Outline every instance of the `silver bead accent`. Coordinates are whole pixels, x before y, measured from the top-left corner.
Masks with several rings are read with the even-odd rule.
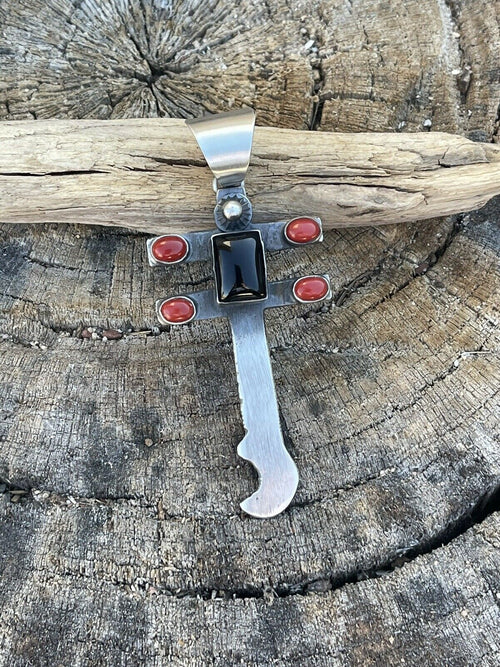
[[[230,200],[225,203],[223,207],[223,211],[224,217],[228,220],[234,220],[238,219],[241,215],[243,211],[243,207],[242,207],[241,203],[236,200]]]

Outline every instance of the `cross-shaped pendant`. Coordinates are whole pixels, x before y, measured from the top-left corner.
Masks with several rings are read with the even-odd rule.
[[[215,290],[208,290],[162,299],[156,302],[158,318],[163,325],[178,325],[197,320],[221,317],[229,318],[232,334],[243,420],[246,433],[237,450],[239,455],[253,464],[259,475],[259,489],[241,503],[241,508],[250,515],[262,518],[271,517],[283,511],[290,503],[296,491],[298,480],[297,468],[284,445],[264,323],[264,309],[294,304],[318,302],[332,297],[327,275],[315,275],[268,283],[266,273],[265,250],[274,251],[322,241],[321,220],[316,217],[300,217],[287,221],[260,224],[252,223],[252,208],[244,187],[244,178],[249,164],[255,119],[253,109],[243,109],[235,112],[223,113],[187,121],[213,173],[216,195],[215,220],[218,230],[166,235],[150,239],[147,243],[149,263],[154,266],[213,259]]]

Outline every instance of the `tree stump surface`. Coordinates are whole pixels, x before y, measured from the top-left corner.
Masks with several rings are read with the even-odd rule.
[[[71,224],[1,224],[0,229],[0,556],[0,665],[384,665],[498,665],[500,641],[498,386],[499,202],[495,199],[480,211],[411,224],[326,231],[322,246],[273,254],[267,261],[271,280],[313,272],[330,274],[334,292],[333,305],[316,309],[300,305],[266,313],[266,326],[285,438],[302,480],[290,509],[272,520],[258,521],[239,512],[239,502],[257,487],[253,469],[235,454],[243,433],[229,327],[220,319],[173,329],[156,327],[153,301],[163,296],[213,285],[209,263],[186,264],[164,271],[147,267],[144,232],[82,225],[77,212]],[[497,142],[500,51],[497,1],[465,0],[330,2],[204,2],[32,0],[28,4],[5,0],[0,6],[1,119],[188,117],[249,104],[256,109],[260,124],[313,131],[447,131],[480,142]]]

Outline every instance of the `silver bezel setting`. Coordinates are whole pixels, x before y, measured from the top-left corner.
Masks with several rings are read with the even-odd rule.
[[[302,215],[303,216],[296,216],[288,221],[286,223],[283,228],[283,235],[287,243],[293,246],[302,247],[319,242],[323,242],[323,233],[322,222],[319,217]],[[301,218],[308,218],[317,222],[320,228],[320,233],[317,238],[313,240],[305,242],[297,242],[290,239],[287,235],[287,229],[290,224],[296,220]]]
[[[295,280],[292,286],[292,294],[294,299],[299,303],[306,304],[310,304],[319,303],[326,300],[330,299],[332,296],[330,280],[328,274],[310,274],[312,275],[301,276]],[[327,282],[328,288],[326,294],[322,297],[313,301],[300,299],[295,292],[295,287],[297,283],[306,278],[321,278]]]
[[[161,324],[171,326],[181,326],[187,324],[191,322],[196,318],[197,312],[197,306],[195,300],[190,296],[183,295],[175,296],[157,300],[155,306],[156,304],[156,311],[158,319]],[[173,322],[168,320],[162,315],[161,308],[163,304],[174,299],[184,299],[192,303],[194,310],[192,317],[182,322]]]
[[[234,231],[235,234],[245,231],[257,231],[263,247],[263,258],[266,283],[266,297],[256,299],[252,299],[248,301],[230,302],[223,302],[218,299],[217,288],[214,286],[215,302],[225,307],[230,306],[248,305],[250,303],[259,303],[267,300],[269,296],[269,286],[267,278],[267,269],[265,247],[262,239],[262,235],[260,229],[250,228],[252,229]],[[213,234],[210,240],[212,251],[212,266],[214,277],[216,277],[215,254],[213,250],[213,238],[220,236],[226,236],[233,232],[222,232],[217,234]]]
[[[152,266],[166,265],[167,266],[174,265],[180,263],[184,261],[188,258],[190,251],[190,244],[187,238],[180,234],[164,234],[152,238],[147,240],[147,248],[149,265]],[[182,239],[186,245],[186,252],[183,257],[177,260],[169,262],[170,261],[163,261],[159,260],[154,257],[152,248],[155,242],[166,237],[173,237]]]

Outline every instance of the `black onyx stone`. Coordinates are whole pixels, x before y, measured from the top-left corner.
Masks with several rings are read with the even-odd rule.
[[[267,293],[266,272],[263,245],[260,232],[256,230],[236,232],[212,236],[215,278],[218,302],[225,303],[242,302],[266,299]]]

